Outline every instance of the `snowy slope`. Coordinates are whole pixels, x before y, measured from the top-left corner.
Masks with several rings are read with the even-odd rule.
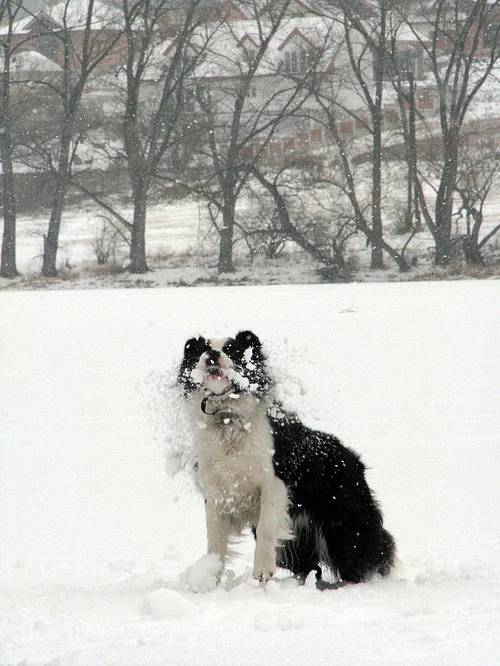
[[[500,352],[500,286],[498,281],[431,283],[77,292],[3,293],[1,297],[0,369],[0,664],[50,664],[59,666],[199,664],[497,664],[500,659],[500,459],[498,453]],[[300,588],[281,571],[280,579],[261,589],[248,578],[252,545],[247,538],[221,589],[202,596],[183,591],[178,575],[204,551],[203,507],[186,473],[170,478],[165,471],[165,449],[184,451],[188,443],[170,384],[185,338],[195,333],[230,334],[243,327],[253,328],[265,341],[286,404],[296,408],[308,424],[334,431],[361,454],[369,467],[368,477],[383,506],[387,525],[398,541],[400,563],[391,578],[319,593],[311,584]]]

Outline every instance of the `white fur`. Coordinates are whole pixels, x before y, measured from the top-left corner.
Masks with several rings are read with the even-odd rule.
[[[272,461],[273,442],[264,402],[252,396],[243,394],[212,398],[208,403],[209,411],[219,410],[213,415],[203,414],[200,407],[203,396],[201,392],[194,392],[187,398],[194,426],[194,444],[197,463],[197,481],[206,503],[207,535],[207,554],[217,554],[223,564],[227,556],[230,537],[239,535],[245,527],[256,526],[256,543],[253,576],[260,580],[268,580],[275,572],[276,548],[280,539],[289,538],[287,489],[284,484],[274,473]]]

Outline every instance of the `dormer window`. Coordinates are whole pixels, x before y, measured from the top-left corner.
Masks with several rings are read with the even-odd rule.
[[[254,62],[257,55],[257,50],[254,48],[245,48],[244,51],[243,58],[245,63],[249,66],[251,66]]]
[[[312,41],[297,28],[294,28],[283,41],[278,48],[280,55],[281,70],[288,75],[305,74],[311,67],[313,60],[312,56],[314,49],[314,45]]]
[[[242,60],[249,66],[251,66],[255,60],[258,50],[258,46],[256,41],[249,35],[245,34],[239,42],[239,47],[243,50],[242,56]]]
[[[307,72],[310,67],[310,55],[306,50],[294,48],[286,51],[284,55],[283,67],[283,71],[288,74],[303,74]]]
[[[298,72],[298,54],[297,50],[293,50],[285,53],[284,68],[284,72],[293,74]]]

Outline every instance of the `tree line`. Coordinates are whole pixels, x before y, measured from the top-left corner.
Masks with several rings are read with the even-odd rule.
[[[290,239],[320,263],[328,275],[339,280],[346,276],[345,248],[353,235],[362,235],[371,250],[371,268],[380,269],[390,260],[403,272],[412,269],[408,250],[415,235],[425,227],[432,234],[434,262],[445,268],[452,260],[456,243],[460,242],[467,262],[483,263],[484,248],[500,227],[482,232],[484,206],[499,167],[494,144],[470,131],[471,109],[495,71],[499,54],[500,0],[339,0],[312,3],[306,17],[294,16],[292,0],[239,2],[245,21],[222,10],[225,5],[198,0],[122,0],[121,4],[104,5],[96,0],[63,0],[51,14],[38,25],[36,36],[19,37],[19,21],[38,18],[17,0],[0,0],[0,157],[2,169],[3,231],[0,276],[16,277],[16,164],[49,175],[53,185],[41,270],[45,277],[57,276],[61,222],[71,189],[81,192],[102,207],[115,229],[128,242],[130,272],[143,273],[148,270],[146,239],[148,204],[156,187],[177,187],[204,200],[218,243],[218,269],[221,273],[234,271],[234,244],[243,239],[251,253],[263,245],[271,257]],[[120,166],[126,173],[134,209],[128,220],[112,198],[87,183],[79,156],[86,152],[102,162],[104,170]],[[54,72],[31,75],[17,65],[20,55],[36,48],[35,39],[56,54]],[[404,242],[395,242],[384,221],[395,187],[390,170],[397,164],[399,197],[404,194],[398,225]],[[435,112],[425,114],[417,98],[422,82],[435,93]],[[309,142],[308,150],[280,150],[294,136]],[[464,219],[463,232],[456,237],[454,220]]]

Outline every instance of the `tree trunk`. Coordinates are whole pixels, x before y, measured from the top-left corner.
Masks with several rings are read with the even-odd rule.
[[[435,224],[435,244],[436,248],[435,257],[435,265],[443,267],[448,266],[451,260],[451,240],[452,218],[453,190],[449,184],[451,179],[451,175],[447,175],[446,181],[440,189],[436,201]]]
[[[127,100],[123,132],[126,153],[129,178],[133,195],[134,206],[133,221],[131,229],[130,255],[130,263],[127,269],[132,273],[142,274],[149,271],[146,259],[146,242],[145,238],[147,209],[147,199],[150,182],[149,178],[150,170],[150,165],[143,151],[138,122],[139,94],[139,85],[135,78],[133,70],[129,62],[127,72]]]
[[[10,102],[10,70],[12,17],[10,13],[11,6],[9,10],[9,22],[7,26],[7,38],[3,45],[3,60],[0,73],[0,158],[3,172],[2,183],[3,211],[4,223],[1,253],[0,277],[13,278],[17,276],[16,259],[16,216],[17,216],[12,157],[11,115]]]
[[[438,266],[444,267],[448,266],[451,260],[451,239],[453,204],[453,198],[455,190],[457,173],[458,153],[458,132],[452,128],[444,138],[443,163],[443,170],[439,187],[436,198],[435,209],[435,242],[436,246],[435,263]]]
[[[57,266],[57,256],[62,214],[67,187],[67,173],[65,177],[59,174],[56,188],[56,192],[53,200],[51,214],[47,233],[44,237],[44,251],[42,269],[42,275],[46,277],[57,277],[58,273]]]
[[[372,111],[373,135],[372,158],[372,233],[371,269],[384,269],[384,261],[382,244],[383,238],[383,233],[381,209],[382,193],[382,108],[383,86],[385,63],[385,41],[386,13],[385,4],[382,3],[380,21],[380,42],[377,48],[375,66],[375,99]]]
[[[484,266],[485,262],[478,244],[476,239],[471,236],[464,236],[463,239],[462,244],[464,256],[466,263],[470,265],[475,265]]]
[[[233,257],[233,244],[234,222],[234,212],[231,216],[231,212],[224,210],[223,215],[223,226],[220,232],[219,259],[218,264],[218,269],[219,273],[229,273],[234,272]]]
[[[384,269],[384,263],[382,243],[383,239],[383,232],[381,211],[382,191],[381,175],[382,173],[382,123],[381,92],[376,92],[381,98],[377,100],[373,115],[373,142],[372,159],[373,163],[372,170],[372,204],[371,208],[372,216],[371,265],[371,269]]]
[[[381,210],[381,162],[382,156],[381,152],[382,148],[381,143],[381,116],[377,113],[374,114],[373,157],[372,190],[372,228],[373,234],[372,238],[371,261],[371,269],[383,269],[384,265],[382,244],[383,234]]]
[[[218,269],[219,273],[229,273],[234,272],[233,257],[233,242],[234,230],[235,210],[236,202],[234,192],[233,179],[226,175],[226,182],[224,196],[224,201],[222,227],[220,231],[219,259],[218,264]]]
[[[409,93],[408,98],[408,200],[408,210],[409,226],[407,231],[411,231],[412,225],[412,221],[414,218],[414,228],[415,232],[421,232],[423,229],[419,205],[419,200],[417,188],[417,180],[418,176],[417,169],[417,148],[416,125],[416,118],[415,81],[413,73],[411,70],[408,74]]]
[[[436,216],[435,249],[435,265],[443,267],[448,266],[451,260],[452,251],[451,248],[451,225],[452,227],[451,215],[448,211],[448,201],[446,200],[443,205],[443,207]]]
[[[16,201],[14,189],[14,178],[11,158],[10,137],[7,131],[0,145],[3,173],[2,187],[4,224],[1,255],[0,276],[6,278],[13,278],[18,275],[16,264]],[[7,137],[7,145],[4,144]]]
[[[435,265],[443,268],[448,266],[451,260],[451,241],[445,232],[442,236],[441,234],[442,230],[440,230],[435,240],[436,247],[435,252]]]
[[[58,273],[57,266],[57,256],[62,214],[70,176],[70,152],[73,129],[73,122],[67,119],[64,125],[61,139],[56,180],[56,191],[53,199],[47,234],[44,237],[44,251],[42,269],[42,275],[46,277],[57,277]]]
[[[482,255],[479,243],[479,233],[483,220],[481,211],[477,211],[472,213],[474,220],[471,231],[469,224],[468,226],[467,235],[463,236],[462,246],[464,257],[467,264],[485,266],[485,261]]]
[[[130,256],[130,263],[128,269],[131,273],[136,273],[141,274],[150,271],[146,261],[146,244],[145,239],[146,223],[147,201],[147,186],[145,182],[141,182],[133,188],[134,198],[134,206],[133,223],[131,233]]]

